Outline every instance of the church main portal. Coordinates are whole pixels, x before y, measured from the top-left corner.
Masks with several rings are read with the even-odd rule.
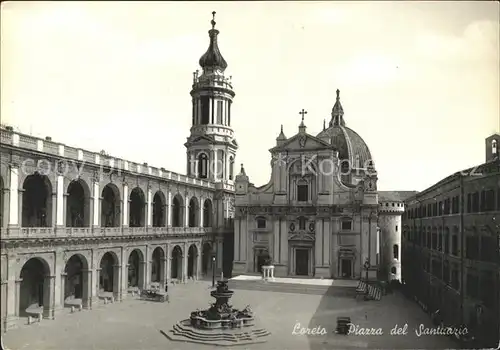
[[[296,267],[296,275],[301,276],[307,276],[308,274],[309,253],[308,249],[296,249],[296,257],[295,261]]]

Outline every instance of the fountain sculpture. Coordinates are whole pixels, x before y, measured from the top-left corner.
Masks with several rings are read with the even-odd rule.
[[[229,290],[227,280],[221,280],[217,282],[217,288],[210,293],[216,300],[209,309],[192,311],[189,319],[181,321],[174,325],[171,333],[161,332],[171,340],[183,341],[219,345],[230,345],[260,343],[267,341],[264,338],[271,334],[267,330],[255,327],[255,318],[253,313],[249,306],[242,310],[235,309],[229,304],[229,300],[235,291]]]

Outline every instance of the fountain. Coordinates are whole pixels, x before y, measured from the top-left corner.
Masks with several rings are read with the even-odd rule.
[[[220,345],[218,346],[231,345],[243,345],[266,342],[265,337],[271,334],[266,330],[255,326],[255,318],[253,313],[249,306],[242,310],[235,309],[229,304],[229,300],[232,296],[234,292],[228,288],[228,280],[219,280],[215,290],[211,291],[210,295],[216,299],[215,303],[211,304],[210,308],[205,310],[199,310],[191,312],[190,318],[177,323],[169,333],[161,332],[171,340],[198,343]]]

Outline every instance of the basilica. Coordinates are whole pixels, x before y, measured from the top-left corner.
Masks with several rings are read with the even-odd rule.
[[[328,128],[325,123],[321,132],[316,135],[308,134],[304,118],[307,111],[301,110],[302,120],[295,135],[287,138],[282,128],[274,146],[270,150],[272,161],[271,178],[268,184],[258,187],[250,182],[242,164],[240,173],[235,177],[235,214],[233,274],[259,272],[264,263],[272,263],[275,268],[275,276],[309,276],[319,278],[339,278],[356,279],[361,277],[376,278],[378,259],[378,239],[377,226],[378,212],[377,173],[368,147],[360,136],[346,125],[338,89]]]

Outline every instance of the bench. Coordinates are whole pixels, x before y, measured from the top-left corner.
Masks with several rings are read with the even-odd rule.
[[[141,291],[140,298],[143,300],[162,302],[168,301],[169,303],[169,298],[167,293],[162,292],[157,289],[145,289]]]
[[[77,310],[81,312],[83,308],[82,299],[76,298],[73,297],[75,296],[69,296],[71,297],[67,297],[64,302],[64,307],[70,307],[71,309],[71,313],[73,313]]]
[[[374,300],[378,301],[381,300],[382,293],[381,289],[375,286],[369,285],[368,286],[368,292],[365,296],[365,300]]]
[[[30,325],[36,322],[41,322],[41,321],[43,317],[43,306],[39,306],[37,302],[34,304],[30,305],[25,311],[28,316],[28,325]]]
[[[366,294],[367,290],[367,286],[366,282],[362,281],[360,281],[356,289],[356,299],[358,295],[362,295]]]
[[[104,302],[104,304],[113,303],[115,300],[112,292],[100,292],[98,295],[99,300],[103,300]]]

